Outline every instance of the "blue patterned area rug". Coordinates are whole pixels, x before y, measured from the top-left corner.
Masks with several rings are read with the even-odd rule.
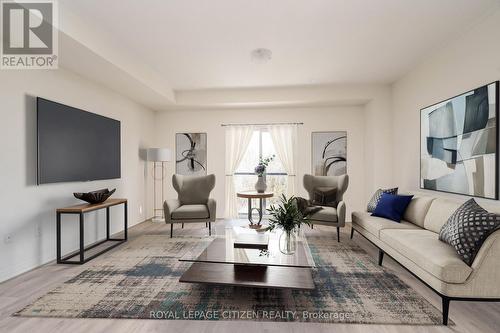
[[[289,290],[225,287],[178,283],[179,278],[191,264],[177,261],[187,251],[201,251],[211,239],[193,238],[169,238],[163,235],[143,235],[131,241],[118,250],[96,259],[90,263],[90,267],[13,315],[20,316],[82,318],[126,318],[145,319],[290,321],[334,323],[441,325],[441,312],[401,280],[389,270],[379,266],[369,255],[354,242],[346,239],[338,243],[330,237],[320,236],[309,236],[308,241],[317,267],[312,271],[316,287],[315,291],[295,291]]]

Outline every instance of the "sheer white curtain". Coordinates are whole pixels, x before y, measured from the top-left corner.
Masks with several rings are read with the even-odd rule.
[[[253,134],[254,127],[250,125],[246,126],[227,126],[225,134],[226,155],[225,156],[225,172],[226,176],[225,183],[225,218],[238,218],[237,203],[237,199],[235,191],[234,178],[234,173],[241,161],[247,149]]]
[[[297,140],[297,124],[286,124],[284,125],[269,125],[268,130],[271,135],[276,151],[277,155],[288,175],[287,196],[295,195],[296,183],[296,178]]]

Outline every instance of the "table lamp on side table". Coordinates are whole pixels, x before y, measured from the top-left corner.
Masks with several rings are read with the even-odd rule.
[[[147,151],[147,160],[153,162],[153,189],[154,193],[153,200],[153,215],[152,222],[164,222],[164,212],[163,208],[164,196],[164,186],[165,172],[164,163],[171,161],[171,153],[170,149],[166,148],[149,148]],[[161,180],[161,203],[160,208],[157,208],[156,192],[156,184],[157,180]],[[161,161],[161,176],[159,179],[157,176],[157,163]],[[162,213],[157,214],[158,210]]]

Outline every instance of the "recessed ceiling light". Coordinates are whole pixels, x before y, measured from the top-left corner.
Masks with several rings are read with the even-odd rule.
[[[264,48],[257,48],[251,52],[251,58],[253,62],[258,63],[264,63],[270,61],[272,57],[272,52],[270,49]]]

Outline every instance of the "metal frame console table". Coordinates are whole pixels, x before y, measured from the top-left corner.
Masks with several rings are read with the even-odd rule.
[[[72,206],[64,208],[60,208],[56,210],[56,232],[57,264],[83,264],[96,257],[127,241],[127,226],[128,222],[127,199],[109,199],[104,202],[97,204],[84,204]],[[106,238],[86,247],[84,245],[84,214],[95,210],[106,209]],[[61,218],[62,214],[79,215],[79,250],[62,257],[61,252]],[[119,205],[124,204],[124,238],[110,238],[110,207]],[[110,245],[85,259],[85,252],[107,242],[111,243]],[[77,256],[79,256],[79,260],[69,260]]]

